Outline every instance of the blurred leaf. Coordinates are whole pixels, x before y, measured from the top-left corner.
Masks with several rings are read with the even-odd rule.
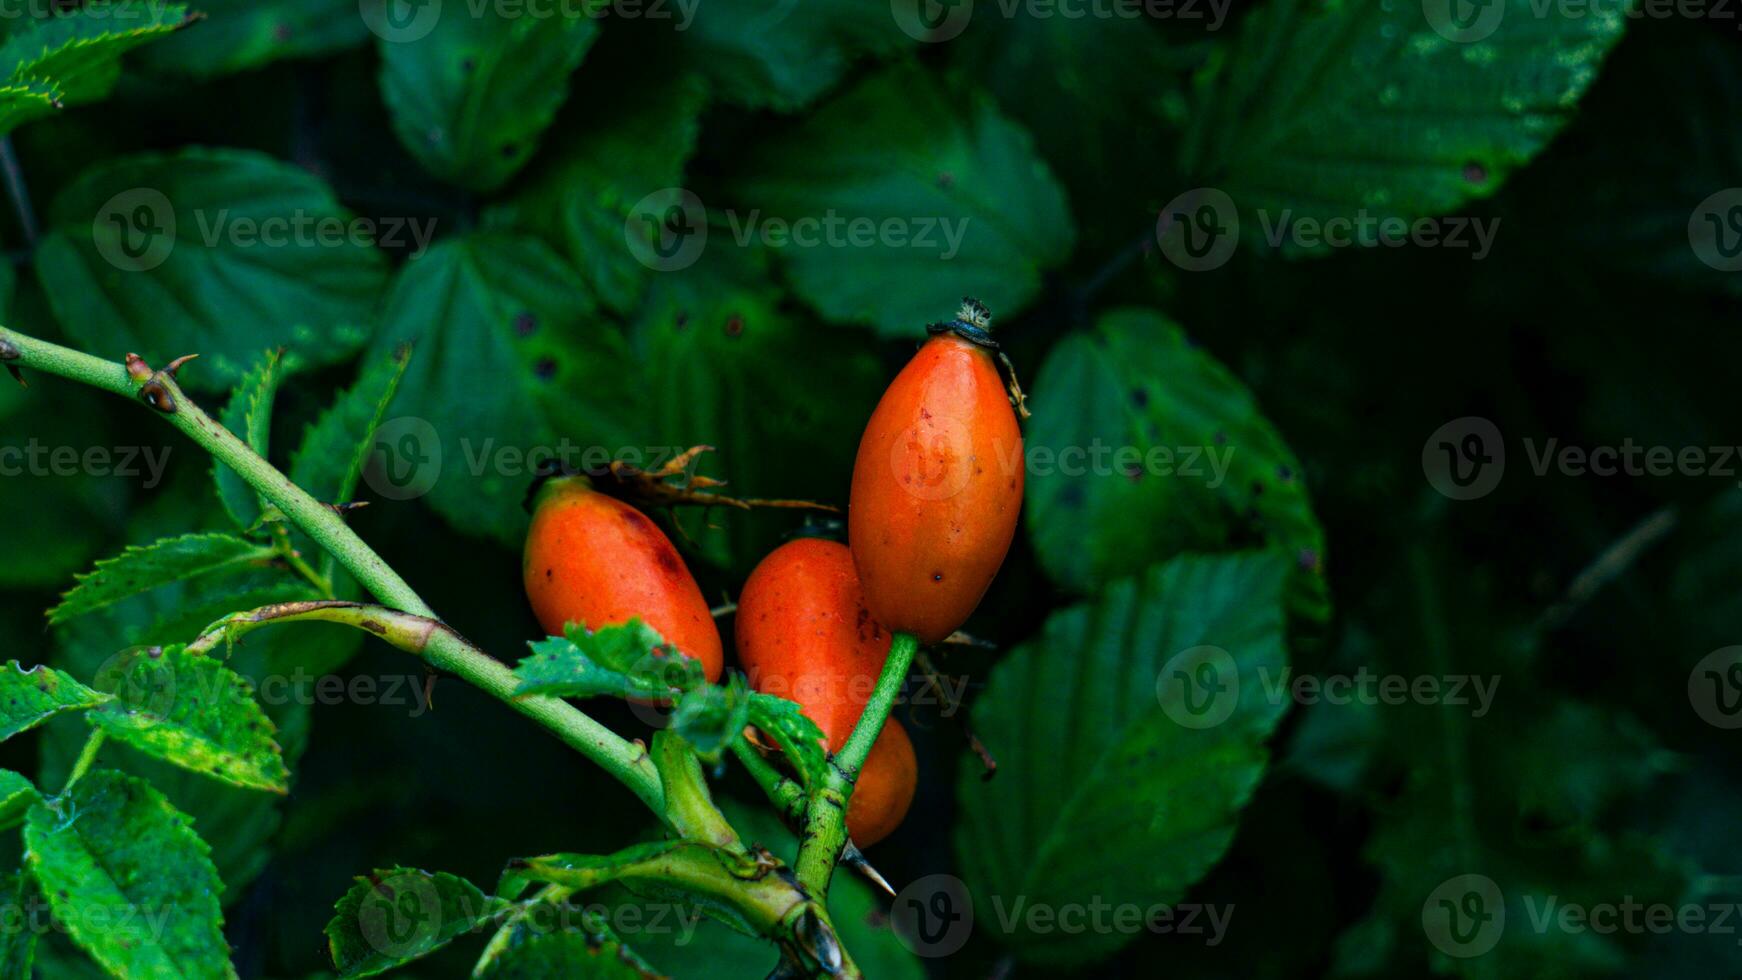
[[[11,661],[0,667],[0,739],[8,738],[35,727],[55,715],[65,711],[86,710],[109,700],[108,695],[88,688],[69,675],[53,668],[39,665],[27,669],[20,666],[17,661]]]
[[[691,5],[693,23],[677,23],[675,35],[685,62],[706,71],[723,99],[748,107],[769,107],[783,112],[801,108],[839,80],[855,60],[866,55],[890,55],[913,45],[895,26],[885,6],[845,0],[733,0],[712,0]]]
[[[1109,955],[1135,936],[1114,930],[1028,932],[1023,926],[1022,908],[1133,904],[1143,908],[1176,901],[1221,858],[1232,840],[1238,815],[1265,770],[1268,754],[1263,744],[1283,713],[1285,704],[1267,696],[1263,681],[1285,669],[1283,598],[1288,565],[1276,555],[1261,553],[1214,557],[1183,555],[1140,576],[1108,585],[1095,602],[1054,613],[1036,638],[999,661],[972,711],[973,729],[1000,760],[999,779],[983,783],[974,765],[963,764],[956,785],[964,815],[955,832],[956,851],[982,924],[1006,922],[998,939],[1026,959],[1053,964],[1077,963]]]
[[[31,908],[43,899],[34,879],[21,871],[17,873],[8,872],[0,876],[0,915],[6,915],[6,921],[14,924],[0,940],[0,980],[32,980],[37,937]]]
[[[470,882],[450,874],[398,867],[377,870],[359,879],[335,904],[335,914],[326,927],[331,959],[341,978],[376,975],[428,954],[487,923],[506,903],[487,896]]]
[[[126,598],[176,582],[204,576],[218,575],[266,564],[276,557],[272,549],[229,534],[191,534],[155,542],[146,546],[130,546],[118,556],[98,561],[91,571],[77,576],[78,582],[47,615],[51,626],[102,608]]]
[[[74,785],[60,812],[45,805],[33,808],[26,823],[27,864],[71,938],[116,976],[236,977],[228,957],[218,896],[223,887],[210,863],[208,847],[192,829],[191,821],[147,783],[116,772],[98,769]]]
[[[261,458],[268,458],[274,401],[283,376],[283,350],[271,350],[266,353],[234,388],[226,405],[219,415],[220,424],[244,441]],[[219,498],[225,509],[243,531],[254,529],[266,505],[262,498],[227,464],[213,460],[213,473]]]
[[[64,106],[90,102],[109,96],[120,75],[120,59],[127,51],[169,34],[189,22],[185,4],[121,0],[93,9],[78,7],[28,19],[0,45],[0,69],[10,88],[0,110],[8,129],[32,116],[45,115]],[[13,10],[10,17],[17,18],[22,11]],[[48,95],[46,103],[36,92]]]
[[[1089,592],[1109,581],[1138,572],[1153,561],[1186,551],[1212,551],[1266,544],[1283,552],[1296,567],[1290,607],[1318,621],[1329,616],[1329,596],[1323,576],[1324,534],[1314,515],[1298,460],[1256,405],[1250,391],[1223,366],[1195,345],[1177,326],[1149,310],[1127,309],[1107,313],[1094,331],[1071,334],[1053,348],[1035,380],[1025,449],[1030,460],[1026,520],[1033,544],[1050,577],[1076,591]]]
[[[94,727],[143,752],[173,764],[241,787],[288,793],[289,775],[271,722],[256,701],[248,682],[213,658],[187,652],[183,645],[162,648],[135,648],[107,661],[95,684],[116,697],[86,716]]]
[[[510,934],[509,944],[500,955],[490,959],[476,975],[497,980],[644,980],[654,973],[612,930],[608,919],[597,909],[582,908],[577,927],[541,931],[537,926],[538,913],[516,923]]]
[[[301,169],[253,152],[194,148],[173,155],[145,154],[114,158],[93,166],[55,199],[38,253],[37,272],[58,318],[78,345],[91,350],[136,351],[154,362],[190,352],[203,357],[180,377],[184,386],[203,389],[234,385],[263,346],[289,346],[302,365],[319,366],[347,359],[362,344],[386,275],[382,254],[352,233],[358,229],[324,183]]]
[[[0,769],[0,827],[9,828],[21,823],[26,813],[31,806],[42,801],[42,797],[29,778],[10,770]],[[0,977],[11,976],[4,968],[4,957],[0,957]]]
[[[1519,167],[1536,155],[1565,123],[1625,26],[1627,15],[1618,7],[1571,17],[1552,10],[1540,17],[1531,0],[1506,0],[1481,6],[1466,32],[1452,22],[1458,4],[1386,4],[1356,0],[1282,0],[1260,6],[1243,19],[1234,46],[1203,75],[1182,155],[1183,169],[1229,195],[1238,207],[1243,237],[1255,245],[1266,244],[1267,232],[1307,218],[1321,222],[1370,215],[1374,223],[1354,229],[1365,245],[1376,243],[1379,218],[1411,219],[1451,212],[1469,200],[1489,196]]]
[[[659,633],[637,618],[621,625],[608,625],[595,631],[582,624],[570,624],[565,638],[554,637],[529,643],[533,655],[523,659],[514,671],[520,682],[515,696],[540,695],[567,697],[619,696],[664,699],[705,686],[701,663],[670,646]]]
[[[861,337],[818,329],[787,313],[760,250],[710,249],[691,270],[656,278],[636,318],[632,338],[643,361],[645,402],[640,429],[656,452],[671,453],[698,443],[723,447],[723,452],[702,457],[697,468],[728,482],[724,492],[740,497],[811,499],[825,503],[843,501],[859,433],[875,405],[885,378]],[[743,512],[689,508],[671,517],[705,557],[735,571],[746,572],[799,522],[790,511]]]
[[[352,0],[198,0],[197,9],[203,16],[186,30],[147,48],[138,60],[155,71],[205,78],[250,69],[278,60],[323,55],[360,45],[369,35],[357,3]]]
[[[383,39],[379,46],[382,59],[381,90],[400,140],[434,176],[479,192],[496,189],[524,165],[569,92],[567,80],[597,36],[597,26],[579,10],[546,11],[541,17],[528,10],[511,17],[493,7],[477,6],[436,19],[429,33],[417,38]]]
[[[413,344],[412,358],[395,402],[396,416],[377,433],[376,454],[384,469],[365,471],[375,491],[401,500],[428,491],[431,505],[459,530],[518,546],[527,521],[520,504],[534,473],[536,450],[592,445],[623,446],[622,423],[639,399],[624,368],[629,349],[616,329],[599,317],[585,286],[551,249],[529,237],[487,231],[446,240],[403,267],[389,298],[373,356],[384,357],[407,341]]]
[[[1042,271],[1066,260],[1075,238],[1065,197],[1022,128],[1007,120],[982,93],[954,93],[924,70],[905,65],[885,71],[851,88],[771,139],[757,144],[739,160],[729,187],[735,209],[727,214],[726,240],[713,247],[745,246],[748,239],[780,237],[768,221],[809,222],[811,229],[772,249],[780,256],[799,295],[831,319],[872,324],[885,336],[913,337],[966,294],[979,299],[1001,317],[1016,313],[1038,294]]]
[[[576,86],[587,91],[590,85],[611,85],[612,99],[591,99],[561,116],[547,148],[535,161],[511,198],[486,213],[488,224],[532,232],[563,253],[603,306],[620,313],[630,312],[643,290],[649,271],[628,246],[626,224],[632,219],[632,208],[656,191],[683,184],[685,163],[693,153],[707,92],[694,75],[662,70],[628,78],[590,76],[591,63],[577,77]]]

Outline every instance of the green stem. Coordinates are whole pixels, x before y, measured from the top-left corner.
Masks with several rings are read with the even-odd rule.
[[[340,601],[288,602],[230,615],[209,626],[187,649],[205,655],[222,643],[262,627],[278,623],[321,621],[350,626],[367,632],[400,649],[420,657],[435,668],[455,674],[544,726],[561,740],[601,766],[635,792],[656,814],[665,814],[665,799],[660,776],[644,748],[628,742],[564,700],[545,696],[517,696],[519,681],[512,670],[439,621],[375,605]]]
[[[569,745],[598,762],[625,783],[657,813],[663,813],[663,789],[644,749],[624,740],[567,702],[547,697],[514,698],[518,682],[511,670],[436,621],[435,613],[408,583],[365,543],[334,510],[311,496],[195,404],[167,371],[133,374],[129,367],[0,327],[0,353],[7,365],[39,370],[131,398],[151,396],[146,402],[174,426],[230,468],[348,570],[370,592],[389,608],[431,621],[425,649],[420,652],[432,666],[452,672],[548,728]]]
[[[69,790],[87,773],[94,763],[106,737],[102,730],[96,729],[91,732],[64,784],[60,793],[64,794]]]
[[[796,825],[802,821],[806,799],[803,787],[796,781],[785,776],[744,739],[738,739],[732,744],[733,751],[741,763],[784,817]]]
[[[825,897],[831,876],[847,841],[845,822],[847,808],[856,779],[891,710],[907,676],[918,647],[917,637],[907,633],[897,633],[880,677],[855,727],[841,750],[834,755],[819,785],[813,788],[807,808],[806,823],[796,867],[799,880],[812,894]]]

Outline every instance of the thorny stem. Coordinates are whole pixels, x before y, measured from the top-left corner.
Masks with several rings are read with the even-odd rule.
[[[130,398],[141,397],[173,425],[231,469],[344,566],[371,593],[394,612],[427,621],[422,648],[412,650],[438,669],[448,670],[543,725],[570,746],[596,762],[636,793],[656,813],[663,814],[663,792],[659,778],[644,750],[621,738],[566,701],[545,697],[515,698],[518,682],[511,670],[444,625],[411,586],[360,538],[337,512],[308,494],[195,404],[167,371],[130,373],[129,367],[0,327],[0,346],[8,348],[9,364],[43,371]]]
[[[432,618],[411,615],[382,606],[340,601],[288,602],[230,615],[209,626],[187,649],[203,654],[258,628],[277,623],[320,621],[345,625],[369,632],[395,647],[418,656],[434,667],[458,675],[544,726],[564,742],[605,768],[637,794],[656,813],[664,815],[665,803],[661,780],[645,750],[628,742],[561,699],[541,696],[516,697],[519,681],[508,667],[476,647],[448,626]]]
[[[812,894],[825,897],[832,873],[847,842],[846,811],[856,779],[906,679],[918,647],[918,639],[910,633],[897,633],[875,688],[845,745],[833,756],[818,786],[813,787],[807,807],[805,826],[796,867],[799,879]]]

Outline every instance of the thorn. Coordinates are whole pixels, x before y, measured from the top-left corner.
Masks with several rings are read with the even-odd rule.
[[[369,506],[370,501],[351,501],[353,502],[335,503],[329,503],[324,505],[341,516],[345,516],[352,512],[363,509]]]
[[[850,839],[842,852],[841,860],[862,875],[892,898],[896,897],[897,893],[883,875],[874,868],[855,844]]]
[[[162,414],[174,414],[177,410],[177,405],[167,386],[154,378],[146,382],[139,392],[140,398],[151,407]]]
[[[964,722],[964,730],[968,740],[970,749],[978,756],[985,770],[981,777],[983,782],[988,782],[996,775],[998,764],[996,760],[972,730],[967,728]]]
[[[191,360],[197,359],[200,355],[196,353],[176,358],[169,363],[164,370],[170,377],[174,378],[181,367]]]
[[[7,363],[6,367],[11,376],[23,387],[28,388],[28,383],[17,365]]]
[[[968,646],[980,649],[996,650],[999,646],[994,642],[977,638],[961,630],[957,630],[941,641],[945,644],[950,645]]]
[[[135,381],[140,382],[149,381],[155,372],[139,355],[130,352],[125,355],[126,368],[130,377]]]
[[[425,671],[425,683],[424,690],[426,711],[434,711],[433,693],[438,675],[436,671],[426,666]]]

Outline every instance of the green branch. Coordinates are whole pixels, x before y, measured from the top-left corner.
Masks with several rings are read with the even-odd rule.
[[[115,363],[0,327],[0,358],[7,366],[33,369],[96,387],[125,397],[138,398],[237,474],[340,563],[388,608],[346,604],[321,610],[301,610],[301,618],[340,622],[366,629],[365,621],[390,625],[405,635],[376,633],[393,642],[395,637],[411,644],[400,647],[423,657],[431,666],[453,673],[534,720],[621,780],[657,813],[664,815],[662,786],[645,750],[628,742],[565,701],[546,697],[515,698],[518,681],[511,670],[444,625],[415,591],[348,526],[338,512],[308,494],[197,405],[176,383],[173,368],[155,371],[130,354],[126,364]],[[244,631],[266,622],[296,619],[297,615],[262,616],[257,623],[231,622],[227,629]]]
[[[847,842],[846,813],[855,782],[906,679],[918,647],[917,637],[907,633],[897,633],[878,682],[846,743],[833,757],[819,785],[813,788],[807,808],[805,826],[796,867],[799,880],[815,895],[826,895],[830,878]]]

